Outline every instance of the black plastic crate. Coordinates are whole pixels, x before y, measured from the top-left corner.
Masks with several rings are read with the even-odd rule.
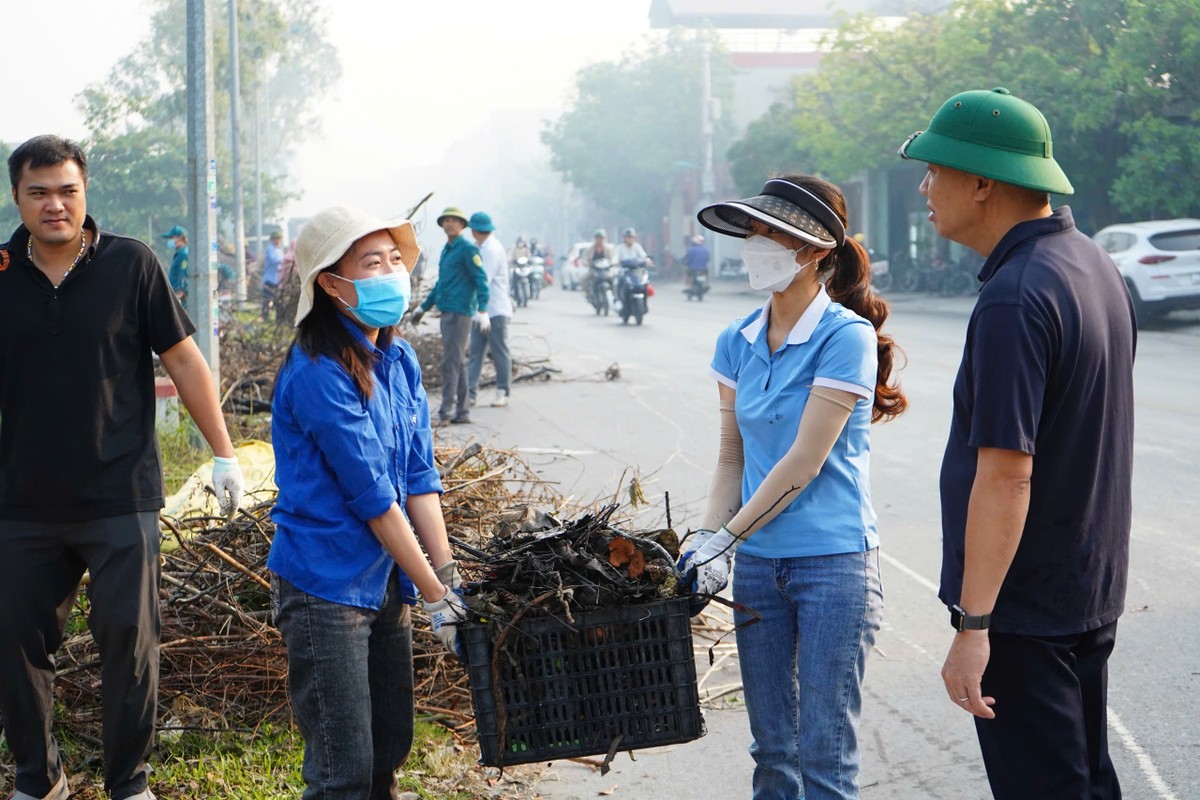
[[[506,631],[481,625],[461,627],[483,766],[499,766],[591,755],[686,742],[705,735],[699,700],[687,598],[676,598],[639,605],[574,614],[574,624],[557,615],[519,621]],[[493,671],[494,643],[501,642],[498,661]]]

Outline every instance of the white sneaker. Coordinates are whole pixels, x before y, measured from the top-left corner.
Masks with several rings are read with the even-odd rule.
[[[11,800],[66,800],[70,795],[67,776],[64,770],[60,774],[60,778],[47,794],[41,798],[36,798],[21,791],[17,791],[12,795]]]
[[[156,795],[154,795],[150,788],[148,788],[142,792],[127,798],[127,800],[157,800]]]
[[[497,391],[496,395],[490,405],[493,407],[503,407],[508,405],[509,399],[507,394],[501,391]]]

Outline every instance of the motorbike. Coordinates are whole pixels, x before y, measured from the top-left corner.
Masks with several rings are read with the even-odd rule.
[[[530,294],[531,276],[533,272],[533,268],[528,257],[520,256],[513,262],[510,277],[510,289],[512,298],[518,307],[526,307]]]
[[[647,298],[653,294],[653,289],[649,281],[648,267],[650,259],[628,259],[621,262],[622,273],[617,280],[616,293],[618,308],[623,324],[627,324],[631,316],[635,319],[637,325],[642,325],[644,317],[648,310]]]
[[[692,272],[690,276],[690,283],[683,290],[688,300],[694,299],[698,301],[702,301],[706,293],[710,290],[709,275],[707,270]]]
[[[528,278],[528,294],[531,299],[538,299],[540,295],[541,290],[545,284],[545,279],[546,275],[544,259],[540,256],[532,256],[530,259],[530,274]]]
[[[590,286],[586,299],[593,307],[597,315],[608,315],[610,309],[613,305],[613,266],[607,258],[597,258],[592,261],[589,268]]]

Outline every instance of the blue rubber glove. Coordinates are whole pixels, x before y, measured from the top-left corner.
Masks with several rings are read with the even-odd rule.
[[[212,484],[220,505],[222,515],[229,516],[239,507],[244,491],[244,478],[236,457],[228,458],[213,456],[214,463],[212,471]]]

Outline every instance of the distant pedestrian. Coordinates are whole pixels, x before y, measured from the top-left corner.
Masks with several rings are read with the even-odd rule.
[[[929,164],[920,188],[937,234],[983,255],[982,284],[967,327],[965,348],[953,391],[953,414],[941,471],[942,549],[940,598],[949,608],[955,636],[941,672],[949,701],[972,714],[993,796],[1000,799],[1115,800],[1122,795],[1108,748],[1107,713],[1108,664],[1125,598],[1131,525],[1136,319],[1129,292],[1108,254],[1075,226],[1070,207],[1051,208],[1050,193],[1071,195],[1074,188],[1053,157],[1050,127],[1040,110],[1000,88],[962,92],[946,100],[927,127],[903,143],[900,156]]]
[[[177,298],[182,303],[186,303],[189,287],[189,276],[188,269],[189,263],[188,234],[187,229],[179,225],[175,226],[161,236],[167,240],[167,247],[172,250],[172,259],[168,274],[168,281]]]
[[[278,230],[271,233],[264,253],[261,289],[261,319],[266,322],[273,307],[277,322],[282,320],[281,290],[283,274],[284,253],[282,247],[282,233]]]
[[[489,294],[487,313],[490,324],[486,329],[476,324],[471,329],[468,377],[470,404],[476,404],[478,385],[485,355],[490,350],[496,373],[496,391],[491,406],[502,407],[507,405],[511,387],[512,363],[507,340],[507,327],[514,311],[509,291],[509,271],[505,249],[494,234],[495,227],[490,216],[483,212],[476,212],[470,217],[469,226],[480,251],[484,271],[488,279]]]
[[[443,347],[442,368],[442,396],[437,425],[470,423],[466,354],[473,318],[478,325],[485,326],[489,324],[487,309],[489,298],[488,280],[482,268],[483,262],[478,247],[462,234],[468,224],[468,217],[458,207],[447,207],[436,221],[448,238],[440,254],[437,283],[411,319],[416,326],[428,310],[436,305],[441,313],[440,326]]]

